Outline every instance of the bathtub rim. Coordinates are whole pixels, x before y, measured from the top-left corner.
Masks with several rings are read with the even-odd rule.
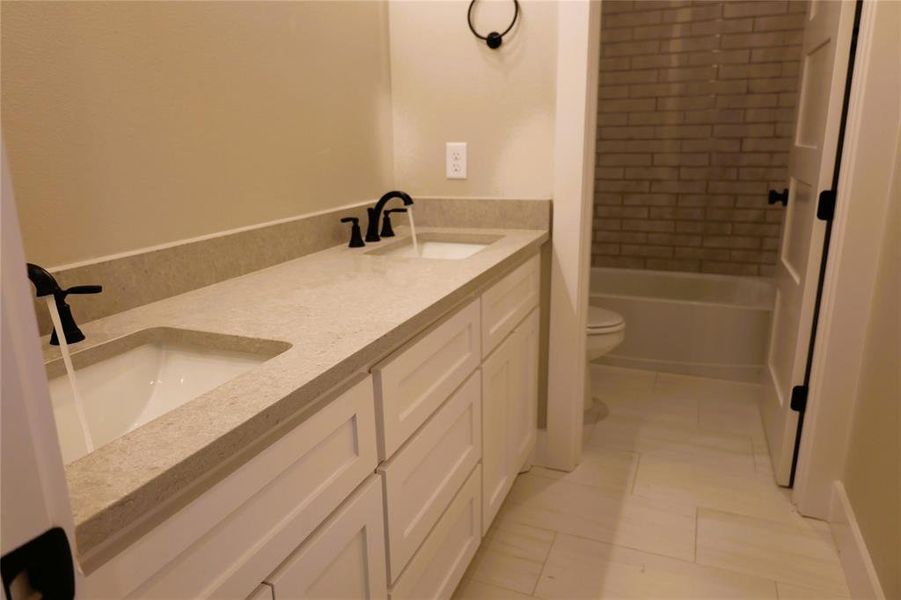
[[[775,283],[769,278],[758,276],[747,276],[712,273],[704,273],[608,267],[591,267],[591,276],[597,271],[608,272],[619,272],[682,279],[698,279],[713,280],[725,282],[749,282],[767,289],[770,296],[767,300],[754,303],[750,303],[737,301],[727,302],[708,300],[688,299],[669,296],[655,296],[619,293],[614,291],[601,291],[594,289],[591,283],[595,278],[589,277],[589,304],[592,298],[608,297],[641,300],[655,302],[671,302],[695,305],[724,307],[745,310],[753,310],[773,312],[775,306],[776,294]]]

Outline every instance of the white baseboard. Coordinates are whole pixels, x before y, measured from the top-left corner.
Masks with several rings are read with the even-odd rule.
[[[852,598],[884,600],[886,599],[851,505],[841,481],[835,481],[833,489],[830,522],[831,531],[836,544]]]

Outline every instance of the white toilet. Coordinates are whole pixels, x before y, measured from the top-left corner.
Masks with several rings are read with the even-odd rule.
[[[625,334],[625,321],[621,315],[613,311],[596,306],[589,306],[587,324],[587,338],[586,349],[587,359],[589,363],[611,351],[623,341]],[[592,408],[592,397],[590,387],[590,373],[587,377],[584,409]]]

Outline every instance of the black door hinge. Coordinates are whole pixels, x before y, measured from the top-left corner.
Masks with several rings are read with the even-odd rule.
[[[792,387],[790,402],[790,408],[797,412],[803,412],[806,408],[809,388],[805,385],[801,385]]]
[[[831,221],[834,217],[836,201],[836,192],[833,190],[824,190],[820,192],[818,202],[816,214],[817,218],[824,221]]]

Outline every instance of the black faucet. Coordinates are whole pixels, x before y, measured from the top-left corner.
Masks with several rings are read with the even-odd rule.
[[[86,338],[75,322],[69,306],[65,301],[66,296],[70,294],[94,294],[102,292],[102,285],[90,285],[74,286],[65,290],[61,288],[53,276],[45,268],[27,262],[27,271],[28,277],[35,286],[37,297],[53,295],[59,315],[65,340],[70,344],[80,342]],[[50,339],[50,345],[60,345],[55,327]]]
[[[413,200],[409,195],[401,191],[390,191],[381,197],[374,207],[367,209],[368,215],[368,224],[365,242],[376,242],[380,241],[379,228],[379,223],[382,211],[387,202],[394,198],[400,198],[403,202],[405,206],[413,205]]]

